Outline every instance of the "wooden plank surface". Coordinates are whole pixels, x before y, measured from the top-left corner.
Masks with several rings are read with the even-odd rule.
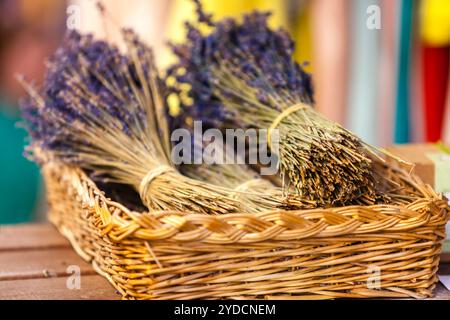
[[[27,279],[34,278],[63,277],[67,275],[67,271],[70,266],[74,266],[79,269],[81,274],[95,274],[95,272],[90,264],[87,263],[78,256],[72,248],[57,248],[53,249],[25,250],[21,251],[17,250],[13,251],[0,252],[0,280]]]
[[[35,299],[39,300],[58,299],[97,299],[101,300],[110,299],[121,299],[112,285],[104,278],[96,273],[91,265],[78,256],[72,248],[68,240],[59,234],[54,226],[48,223],[40,224],[26,224],[11,226],[0,226],[0,299]],[[69,285],[75,273],[79,273],[79,288]]]
[[[106,280],[99,275],[86,275],[81,276],[79,289],[68,289],[66,277],[62,277],[42,279],[34,279],[16,280],[0,281],[0,299],[7,300],[22,300],[26,299],[37,300],[61,300],[65,299],[78,300],[88,299],[103,300],[115,300],[120,299],[120,296]]]
[[[56,232],[55,227],[48,223],[37,223],[35,224],[20,224],[12,226],[8,226],[0,225],[0,251],[35,249],[56,248],[71,248],[69,241]]]
[[[39,300],[58,299],[97,299],[101,300],[120,299],[120,296],[109,282],[104,278],[96,274],[91,265],[79,257],[71,247],[69,242],[60,235],[54,227],[49,224],[31,224],[29,225],[7,226],[0,226],[0,299],[35,299]],[[450,292],[439,282],[434,291],[435,296],[431,299],[443,299],[450,300]],[[73,270],[68,267],[75,267],[80,273],[80,288],[71,288],[69,283]],[[450,275],[450,263],[442,263],[438,274],[445,274]]]

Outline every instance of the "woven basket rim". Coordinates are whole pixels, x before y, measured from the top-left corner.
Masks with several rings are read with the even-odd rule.
[[[209,215],[176,211],[137,212],[129,209],[122,204],[106,197],[103,191],[80,168],[59,163],[50,162],[43,165],[43,170],[62,170],[64,178],[70,180],[77,190],[77,197],[90,212],[99,216],[101,222],[97,227],[102,234],[117,242],[127,239],[137,239],[150,241],[169,240],[185,242],[198,241],[209,243],[251,243],[271,240],[276,241],[286,241],[314,239],[326,240],[338,236],[365,236],[369,237],[385,233],[405,232],[429,223],[445,223],[448,219],[447,212],[448,206],[443,195],[435,192],[430,186],[423,183],[417,176],[411,175],[410,179],[419,186],[423,197],[416,200],[405,206],[394,204],[379,204],[368,206],[359,206],[355,205],[340,207],[307,209],[303,210],[286,210],[282,209],[258,213],[233,213],[217,215]]]
[[[335,208],[288,211],[281,210],[254,214],[240,214],[210,215],[173,211],[142,213],[130,210],[121,204],[108,198],[82,170],[61,164],[49,165],[42,169],[49,189],[48,198],[50,205],[49,219],[71,242],[78,254],[93,264],[95,270],[108,279],[124,298],[139,299],[215,299],[219,298],[276,299],[282,298],[297,299],[406,297],[421,298],[430,297],[438,279],[436,275],[448,214],[448,204],[428,186],[417,185],[424,193],[411,190],[411,195],[424,196],[406,205],[374,205],[365,207],[353,206]],[[367,272],[379,266],[380,288],[371,289],[368,284],[374,273]]]

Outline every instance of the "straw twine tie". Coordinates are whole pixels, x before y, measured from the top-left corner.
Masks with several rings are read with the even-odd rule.
[[[231,197],[234,199],[239,200],[240,197],[242,193],[249,191],[247,190],[249,189],[260,184],[262,180],[261,178],[254,178],[256,179],[251,179],[244,182],[240,184],[234,188],[234,192]]]
[[[166,173],[171,172],[175,172],[175,168],[165,165],[161,165],[149,171],[148,172],[141,181],[139,187],[139,192],[141,199],[147,199],[148,192],[151,184],[154,179],[159,176]]]
[[[281,121],[292,113],[296,112],[300,110],[308,108],[309,106],[303,103],[298,103],[286,109],[277,116],[272,123],[267,132],[267,142],[270,148],[271,148],[271,134],[274,129],[279,125]]]

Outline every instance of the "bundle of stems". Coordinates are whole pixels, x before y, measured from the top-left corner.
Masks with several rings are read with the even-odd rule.
[[[258,198],[258,204],[261,208],[272,210],[277,208],[292,209],[299,209],[312,208],[316,207],[316,203],[299,197],[293,193],[287,194],[279,187],[275,185],[269,180],[262,177],[254,170],[240,161],[230,163],[212,163],[204,162],[200,164],[183,164],[179,166],[180,172],[188,177],[206,182],[211,184],[228,188],[235,191],[234,198],[243,201],[247,201]],[[230,148],[225,144],[220,143],[220,146],[215,148],[218,153],[222,146],[224,151],[213,156],[224,160],[228,155],[232,160],[239,156]],[[217,143],[217,140],[209,143],[210,144]]]
[[[143,202],[150,210],[179,210],[211,214],[238,212],[253,212],[280,207],[283,203],[281,198],[273,199],[264,193],[245,193],[244,200],[236,196],[239,192],[228,188],[199,181],[180,174],[172,163],[166,109],[160,93],[160,84],[151,49],[144,45],[131,30],[124,30],[123,34],[127,47],[127,54],[121,54],[117,48],[105,42],[95,40],[89,35],[82,35],[74,31],[68,33],[62,45],[48,62],[46,77],[42,88],[37,88],[21,79],[30,96],[21,102],[22,111],[32,142],[28,150],[31,157],[38,162],[43,160],[42,153],[53,160],[76,165],[92,172],[93,178],[101,181],[131,185],[138,191]]]
[[[215,152],[212,159],[207,158],[200,164],[182,164],[179,168],[180,172],[187,176],[217,185],[221,185],[230,188],[241,190],[246,190],[253,186],[260,186],[266,188],[270,188],[274,187],[270,181],[263,179],[256,172],[246,165],[237,160],[237,154],[224,143],[215,141],[207,143],[203,143],[202,147],[214,144],[218,145],[214,148]],[[234,160],[232,163],[225,163],[227,157]],[[199,148],[195,148],[196,141],[195,143],[194,141],[192,150],[202,150]],[[205,158],[205,154],[201,156]]]
[[[285,193],[279,188],[280,182],[275,179],[265,179],[259,175],[257,165],[254,169],[242,163],[242,159],[233,163],[221,163],[227,156],[235,159],[240,156],[223,141],[214,140],[208,143],[204,143],[203,146],[218,143],[219,146],[213,149],[219,154],[214,154],[215,159],[209,160],[218,160],[219,163],[184,164],[179,165],[180,172],[189,177],[213,184],[227,187],[236,191],[248,191],[254,193],[262,193],[271,197],[266,197],[266,206],[269,210],[272,207],[281,207],[279,201],[271,201],[268,199],[284,199],[284,204],[282,207],[288,209],[299,209],[314,208],[318,206],[316,202],[301,198],[295,195],[293,191]],[[380,161],[374,161],[373,172],[375,180],[379,182],[376,191],[376,195],[364,194],[357,198],[346,203],[349,205],[371,205],[377,203],[387,203],[394,200],[398,202],[405,198],[405,194],[403,189],[400,184],[389,178],[384,175],[384,171]],[[186,126],[177,123],[174,127],[172,123],[172,131],[181,128],[186,129]],[[195,143],[193,139],[191,150],[196,150]],[[182,112],[177,118],[178,122],[185,114]],[[237,195],[240,198],[244,198],[246,193]],[[200,146],[197,150],[202,150]],[[192,158],[196,157],[193,153]],[[222,154],[219,150],[223,150]]]
[[[226,19],[215,22],[202,9],[198,0],[197,5],[199,27],[186,23],[188,31],[186,43],[171,46],[179,60],[167,70],[167,83],[172,94],[179,98],[182,109],[187,111],[193,119],[202,121],[211,127],[230,128],[254,128],[267,129],[266,141],[279,158],[280,177],[286,194],[294,190],[301,199],[314,202],[318,206],[342,205],[347,204],[362,196],[374,204],[377,200],[377,186],[380,182],[373,178],[372,161],[374,157],[382,160],[378,149],[369,145],[340,125],[327,119],[315,110],[311,77],[293,59],[294,44],[285,31],[273,31],[267,26],[268,13],[253,12],[243,16],[242,23],[235,19]],[[212,30],[205,35],[198,29],[205,24]],[[278,132],[278,146],[272,142]]]
[[[372,151],[359,139],[339,125],[325,118],[310,106],[290,98],[287,94],[275,97],[279,109],[270,108],[258,102],[256,98],[256,93],[251,90],[240,90],[237,96],[226,95],[218,88],[216,93],[226,107],[232,108],[240,116],[240,121],[263,128],[270,128],[266,142],[270,144],[270,130],[277,124],[279,139],[279,150],[271,150],[278,153],[280,161],[280,170],[282,182],[286,190],[294,189],[303,198],[317,201],[319,206],[344,204],[363,195],[375,196],[375,182],[372,175],[371,166],[372,161],[368,151]],[[225,89],[230,83],[226,81],[232,77],[236,86],[231,85],[234,89],[245,88],[245,73],[240,80],[230,73],[217,70],[213,71],[218,77],[217,85]],[[249,112],[248,106],[252,103],[254,107],[253,112]]]
[[[277,208],[293,209],[308,208],[313,208],[317,205],[314,202],[303,199],[293,194],[285,194],[278,184],[262,177],[257,172],[257,168],[253,168],[244,163],[247,154],[240,154],[222,138],[216,137],[205,141],[203,136],[199,140],[189,114],[181,110],[175,118],[168,114],[168,121],[170,130],[172,134],[177,130],[182,130],[189,136],[188,159],[182,159],[181,163],[177,163],[177,167],[180,172],[188,177],[215,185],[225,187],[233,190],[237,193],[234,197],[243,201],[248,201],[249,193],[258,198],[258,205],[265,209],[270,210]],[[174,148],[174,152],[177,157],[182,156],[177,152]],[[200,164],[194,159],[201,159]],[[205,152],[208,148],[210,152]],[[245,153],[245,149],[240,152]],[[257,197],[258,194],[262,196]]]
[[[196,137],[196,132],[189,114],[184,110],[180,110],[176,116],[168,114],[168,120],[170,131],[173,135],[177,130],[182,130],[188,133],[190,145],[188,149],[190,152],[187,162],[184,158],[177,166],[180,172],[187,176],[214,184],[236,189],[243,190],[251,186],[253,187],[260,186],[258,187],[270,188],[274,186],[271,182],[263,178],[254,170],[245,163],[246,154],[238,154],[234,148],[230,147],[222,137],[215,137],[204,142],[204,136],[200,137]],[[196,163],[195,159],[201,159],[200,163]],[[209,148],[210,152],[203,152]]]

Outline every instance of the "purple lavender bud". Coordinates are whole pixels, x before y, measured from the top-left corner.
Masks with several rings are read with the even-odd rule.
[[[169,92],[181,92],[176,88],[181,84],[189,84],[188,96],[192,98],[192,105],[188,106],[181,102],[182,117],[189,117],[206,120],[206,125],[213,126],[228,121],[240,122],[239,120],[228,118],[235,113],[228,111],[216,94],[219,82],[216,70],[225,70],[244,82],[250,87],[256,89],[256,99],[279,111],[280,106],[273,104],[269,98],[269,94],[275,95],[281,92],[288,92],[290,96],[296,97],[303,102],[310,103],[314,102],[311,76],[303,70],[299,64],[293,60],[294,43],[287,33],[282,29],[275,31],[270,29],[267,23],[270,13],[255,11],[245,15],[242,23],[230,18],[221,20],[213,23],[210,15],[205,14],[199,1],[194,1],[197,6],[198,22],[213,26],[212,32],[207,35],[202,35],[199,29],[190,23],[186,23],[187,35],[186,42],[180,45],[172,45],[172,51],[178,58],[178,62],[170,67],[167,76],[175,76],[177,83],[174,87],[169,88]],[[222,87],[220,89],[223,96],[235,99],[237,103],[244,104],[245,101],[239,101],[237,97]],[[183,70],[183,76],[176,76],[179,70]],[[243,122],[236,125],[247,126]]]
[[[73,155],[86,144],[81,133],[93,126],[105,125],[117,128],[130,135],[137,129],[132,126],[145,127],[147,122],[145,112],[133,93],[132,85],[139,88],[141,85],[136,74],[135,67],[128,56],[122,55],[117,48],[103,41],[95,41],[91,35],[82,35],[75,31],[68,31],[61,45],[49,60],[43,84],[39,91],[45,105],[38,105],[37,101],[30,99],[23,100],[21,104],[22,114],[27,123],[27,127],[32,140],[43,148],[58,152],[65,161],[74,161]],[[150,50],[135,38],[138,56],[149,55]],[[150,72],[149,66],[143,64],[142,68],[145,76]],[[131,75],[132,81],[127,76],[124,70],[128,70]],[[127,36],[134,36],[130,32]]]

